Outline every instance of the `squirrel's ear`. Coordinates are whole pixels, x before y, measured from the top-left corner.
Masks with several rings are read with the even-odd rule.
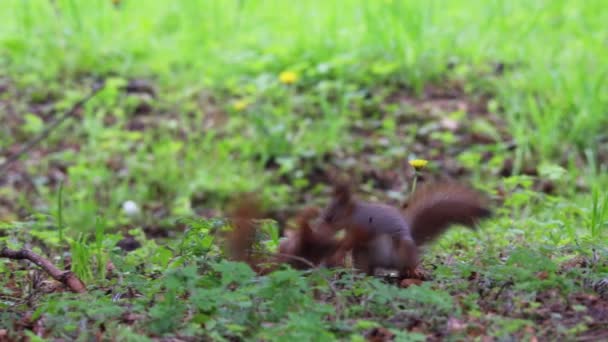
[[[307,241],[311,240],[313,235],[313,231],[309,223],[309,221],[315,218],[320,215],[320,210],[315,207],[308,207],[303,210],[298,216],[296,221],[299,230],[300,236],[302,240],[307,240]]]
[[[352,198],[351,183],[348,177],[344,175],[341,175],[336,172],[331,172],[328,177],[331,185],[333,183],[333,197],[341,204],[346,204],[350,202]]]
[[[345,204],[350,202],[352,197],[351,192],[350,185],[347,183],[343,182],[339,182],[339,183],[334,184],[333,195],[341,204]]]

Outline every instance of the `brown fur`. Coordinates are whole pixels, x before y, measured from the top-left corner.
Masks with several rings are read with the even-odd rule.
[[[261,209],[257,200],[251,196],[243,196],[235,205],[231,212],[233,229],[228,236],[227,243],[230,259],[247,263],[258,273],[265,274],[274,270],[281,263],[286,263],[297,269],[304,269],[321,265],[326,259],[336,251],[338,241],[330,235],[328,228],[320,224],[315,231],[308,222],[319,215],[319,208],[305,208],[296,219],[296,229],[285,231],[286,238],[279,244],[279,253],[262,255],[254,253],[256,227],[253,220],[261,218]]]
[[[487,202],[478,192],[457,183],[441,183],[437,184],[424,186],[413,194],[409,201],[404,214],[411,226],[412,238],[418,246],[431,242],[443,234],[451,225],[460,224],[475,229],[479,219],[491,216],[491,211],[488,207]]]
[[[336,252],[330,259],[332,264],[339,264],[347,252],[352,250],[355,266],[371,275],[377,267],[397,268],[403,274],[415,273],[420,246],[437,238],[453,224],[461,224],[473,227],[478,219],[489,216],[490,212],[480,195],[467,187],[453,183],[443,183],[431,186],[426,186],[417,191],[410,199],[408,207],[403,211],[396,207],[356,200],[346,182],[339,182],[335,185],[333,196],[322,215],[323,221],[335,231],[346,229],[346,236],[340,243]]]
[[[254,220],[262,218],[262,209],[258,200],[252,194],[247,194],[242,196],[235,202],[233,207],[230,211],[232,230],[228,233],[227,242],[228,254],[231,259],[235,261],[245,262],[257,272],[262,272],[261,264],[263,260],[258,256],[256,256],[253,250],[255,243],[256,228]]]
[[[343,265],[346,254],[352,251],[355,267],[369,274],[373,274],[376,267],[395,268],[403,275],[416,274],[416,269],[419,259],[419,247],[436,239],[454,224],[460,224],[474,228],[478,220],[491,214],[483,197],[474,190],[455,183],[442,183],[422,187],[412,195],[407,206],[404,210],[391,206],[357,200],[353,195],[348,183],[339,180],[335,185],[332,198],[326,208],[321,212],[316,208],[307,208],[300,213],[296,220],[296,228],[285,232],[286,238],[280,243],[278,255],[268,255],[264,258],[257,257],[251,252],[255,242],[255,227],[253,220],[260,217],[261,210],[257,202],[251,197],[244,196],[238,203],[233,213],[234,230],[229,237],[229,250],[233,259],[246,262],[259,273],[266,273],[276,268],[276,263],[289,263],[293,268],[304,269],[321,265],[334,266]],[[334,238],[335,233],[342,229],[346,230],[345,237],[339,241]],[[311,227],[311,221],[320,215],[321,220]],[[275,262],[275,267],[261,266],[269,262]]]
[[[307,208],[297,217],[297,229],[287,231],[286,234],[287,239],[282,242],[279,248],[281,254],[294,256],[308,260],[312,264],[317,266],[323,263],[325,259],[334,253],[337,249],[338,241],[329,234],[329,230],[322,231],[323,227],[318,225],[318,230],[314,230],[310,225],[309,221],[318,216],[320,211],[316,208]],[[311,267],[299,260],[279,256],[286,262],[299,269]]]

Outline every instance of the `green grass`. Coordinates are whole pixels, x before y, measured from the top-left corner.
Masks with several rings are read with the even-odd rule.
[[[0,182],[0,246],[32,246],[85,279],[91,292],[84,296],[47,292],[19,265],[0,259],[0,329],[22,331],[12,326],[28,312],[46,315],[45,326],[51,337],[86,338],[105,328],[106,336],[121,339],[169,334],[210,338],[356,340],[377,326],[387,327],[407,340],[433,333],[458,338],[480,335],[521,339],[530,334],[555,339],[596,332],[594,323],[603,321],[592,304],[577,295],[594,291],[591,285],[608,276],[606,242],[608,202],[603,190],[608,184],[604,127],[608,127],[608,15],[603,1],[425,1],[307,0],[144,1],[76,0],[34,1],[4,0],[0,14],[0,161],[17,147],[40,133],[53,117],[87,94],[95,80],[104,79],[106,86],[81,112],[23,157]],[[502,199],[496,216],[475,233],[456,229],[432,246],[423,263],[434,278],[422,287],[399,289],[378,279],[361,278],[348,272],[339,280],[330,271],[298,272],[289,269],[257,278],[244,265],[227,263],[211,231],[225,224],[220,220],[202,220],[199,215],[221,216],[236,193],[256,191],[268,207],[279,211],[327,201],[327,189],[318,178],[319,169],[335,166],[369,180],[360,186],[362,196],[392,201],[405,197],[412,180],[403,162],[415,157],[431,159],[428,176],[448,174],[455,163],[465,168],[464,179]],[[135,78],[154,86],[157,95],[124,92],[123,87]],[[126,255],[115,244],[129,231],[143,246]],[[455,98],[425,99],[430,89],[462,89]],[[280,72],[294,71],[300,77],[294,85],[280,84]],[[489,145],[466,140],[473,133],[496,137]],[[376,184],[385,177],[398,180],[389,191]],[[130,214],[121,208],[127,200],[137,204],[140,212]],[[466,133],[444,129],[446,117]],[[548,181],[556,191],[549,195],[538,190]],[[505,176],[500,168],[511,162],[514,176]],[[560,317],[547,314],[550,305],[558,305]],[[427,114],[417,100],[440,112]],[[566,266],[575,257],[584,261],[578,266]],[[269,250],[277,246],[266,230]],[[471,103],[487,106],[474,114]],[[468,111],[451,108],[469,103]],[[115,270],[103,267],[111,259]]]
[[[410,1],[308,1],[295,4],[283,1],[177,1],[172,3],[123,1],[117,9],[108,1],[43,1],[27,2],[8,0],[3,10],[0,39],[5,50],[4,63],[15,73],[34,73],[44,79],[69,76],[82,72],[154,75],[168,84],[231,84],[238,88],[245,79],[290,68],[312,76],[372,82],[380,76],[398,79],[417,89],[441,76],[449,61],[455,61],[465,69],[500,62],[517,67],[495,86],[516,137],[523,148],[546,158],[556,157],[563,153],[564,141],[580,148],[595,148],[606,120],[608,62],[603,57],[607,52],[605,23],[608,19],[603,1],[588,1],[581,5],[566,1],[449,1],[432,1],[421,3]],[[466,77],[474,77],[464,70]]]

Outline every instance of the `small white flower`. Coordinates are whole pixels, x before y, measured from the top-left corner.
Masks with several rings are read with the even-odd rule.
[[[140,210],[138,206],[134,201],[128,200],[129,201],[125,201],[122,205],[122,209],[125,214],[129,216],[133,216],[138,214]]]

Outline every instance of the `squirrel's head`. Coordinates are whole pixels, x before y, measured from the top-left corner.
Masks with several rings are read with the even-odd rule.
[[[355,203],[350,186],[347,182],[342,181],[340,182],[335,182],[332,197],[329,203],[322,213],[322,221],[326,224],[337,230],[338,229],[346,228],[342,226],[349,221],[353,212]]]

